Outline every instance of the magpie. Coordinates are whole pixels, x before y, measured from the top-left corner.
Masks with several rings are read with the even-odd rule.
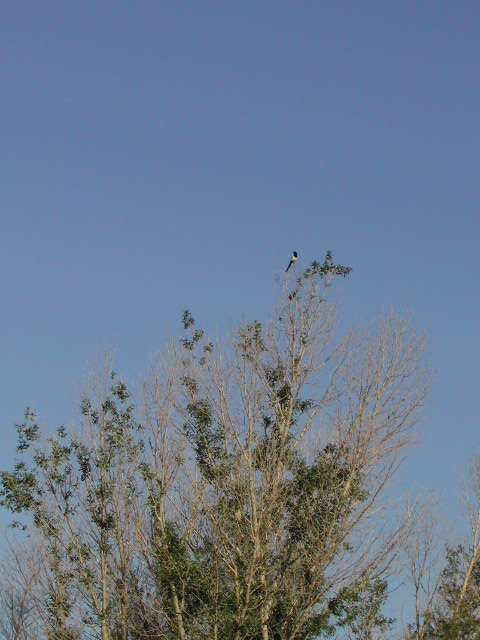
[[[294,250],[290,261],[288,266],[286,270],[287,273],[288,271],[291,266],[297,259],[297,252],[295,251]]]

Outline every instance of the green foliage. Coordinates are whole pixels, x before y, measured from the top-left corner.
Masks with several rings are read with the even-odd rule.
[[[211,407],[205,399],[196,399],[187,405],[186,409],[191,419],[184,424],[184,432],[187,437],[192,443],[199,468],[206,480],[211,481],[214,479],[215,475],[221,472],[222,463],[225,459],[222,433],[219,427],[215,423],[212,417]]]
[[[185,409],[187,419],[184,423],[183,428],[184,433],[192,445],[200,471],[205,479],[211,482],[217,474],[222,473],[222,467],[226,457],[224,451],[222,430],[214,419],[212,408],[207,399],[198,396],[198,383],[196,382],[194,369],[189,373],[190,360],[184,360],[185,374],[180,378],[188,399]],[[180,340],[187,354],[191,351],[191,356],[195,360],[195,349],[204,336],[204,332],[200,330],[192,330],[191,336]],[[183,318],[183,325],[186,330],[194,326],[195,322],[191,313],[185,310]],[[203,348],[203,354],[211,353],[213,348],[211,344],[205,344]],[[200,360],[199,365],[205,365],[205,354]]]
[[[236,344],[243,357],[253,363],[266,349],[262,333],[262,324],[256,320],[248,323],[238,329],[238,340]]]
[[[477,640],[480,636],[480,569],[478,562],[474,564],[469,583],[462,602],[459,604],[462,589],[469,564],[472,556],[471,551],[460,544],[456,548],[447,548],[446,566],[442,572],[437,606],[425,625],[426,629],[425,640]],[[412,638],[416,637],[412,631]]]
[[[188,309],[183,312],[182,321],[183,326],[184,330],[190,329],[189,328],[189,327],[194,325],[194,319],[192,315]]]
[[[192,330],[191,336],[180,340],[184,348],[188,351],[193,351],[197,343],[200,342],[204,335],[204,330]],[[182,323],[185,331],[194,326],[195,322],[194,318],[188,310],[183,312]]]
[[[317,454],[313,463],[308,465],[305,459],[300,457],[296,459],[291,482],[287,507],[289,515],[289,537],[292,542],[304,541],[314,531],[315,544],[321,549],[323,534],[328,531],[331,536],[331,528],[341,522],[345,513],[352,510],[354,506],[368,498],[368,493],[363,490],[360,478],[355,478],[354,482],[350,482],[351,476],[349,464],[341,450],[336,445],[330,444]]]
[[[327,250],[323,264],[317,261],[313,261],[310,266],[306,267],[301,274],[296,280],[293,288],[289,294],[289,300],[298,306],[302,298],[302,294],[306,294],[308,301],[319,303],[323,301],[323,296],[319,294],[317,287],[318,283],[322,283],[326,289],[331,286],[333,280],[338,277],[347,277],[353,268],[334,263],[331,252]]]
[[[45,541],[52,582],[47,601],[51,632],[49,637],[69,639],[79,637],[68,622],[74,602],[73,591],[80,586],[85,587],[87,593],[99,592],[101,587],[96,576],[95,556],[111,554],[112,547],[112,533],[116,525],[116,516],[113,501],[117,473],[123,461],[134,460],[141,447],[137,437],[138,428],[133,416],[133,407],[126,386],[112,374],[111,386],[101,406],[94,408],[88,396],[82,398],[80,405],[81,414],[90,426],[95,441],[88,441],[68,433],[62,426],[42,443],[35,415],[27,410],[25,423],[17,425],[19,458],[12,472],[4,471],[0,472],[0,490],[1,504],[13,513],[25,514],[26,520],[21,526],[35,528]],[[77,516],[84,518],[85,531],[75,529],[78,523]],[[12,526],[20,526],[15,520]]]
[[[339,276],[346,277],[352,270],[352,268],[344,266],[338,264],[334,264],[331,252],[327,251],[323,264],[316,261],[313,262],[310,267],[307,267],[302,274],[304,279],[313,278],[317,276],[321,279],[324,279],[328,276]]]
[[[336,619],[335,626],[342,628],[348,627],[352,633],[363,640],[371,640],[375,631],[387,632],[390,628],[394,621],[381,613],[382,606],[386,603],[388,586],[386,580],[378,580],[372,581],[366,578],[342,590],[337,597],[330,601],[328,605],[329,610]]]

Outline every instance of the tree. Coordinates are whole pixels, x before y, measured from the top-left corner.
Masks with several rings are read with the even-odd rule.
[[[6,538],[8,552],[4,557],[0,565],[0,639],[5,640],[36,640],[39,636],[39,626],[37,622],[38,613],[36,588],[39,580],[38,559],[42,557],[42,548],[37,545],[23,545],[17,541]]]
[[[411,331],[408,320],[392,315],[364,332],[352,331],[338,347],[331,347],[335,312],[324,297],[334,277],[347,275],[348,269],[334,264],[329,254],[322,265],[315,263],[297,279],[286,279],[274,319],[263,327],[257,322],[246,323],[238,329],[230,355],[207,343],[187,313],[183,324],[193,332],[185,340],[184,375],[183,431],[195,455],[195,473],[188,475],[194,502],[201,505],[195,528],[199,533],[195,547],[212,549],[211,566],[219,567],[215,580],[226,583],[214,605],[221,610],[221,627],[212,619],[210,637],[261,638],[312,638],[331,633],[338,626],[354,626],[362,608],[352,606],[368,593],[382,599],[384,581],[407,527],[405,521],[387,532],[378,516],[382,491],[395,472],[425,393],[423,368],[418,364],[423,342]],[[375,616],[369,628],[384,626],[387,621]]]
[[[412,640],[425,640],[431,632],[433,622],[438,601],[438,595],[441,582],[442,572],[445,567],[443,555],[447,536],[445,530],[439,526],[439,504],[432,493],[425,496],[415,528],[405,549],[406,560],[405,565],[405,576],[414,598],[415,622],[407,625],[407,630],[403,636]]]
[[[418,626],[415,634],[408,636],[417,640],[474,640],[480,637],[480,460],[478,456],[471,462],[470,475],[464,486],[464,499],[467,512],[470,535],[465,541],[447,544],[443,567],[432,591],[421,612],[423,624]],[[420,615],[417,607],[417,620]],[[428,552],[425,556],[428,560]]]
[[[349,275],[350,268],[335,264],[329,252],[323,263],[315,262],[298,276],[291,270],[279,284],[279,303],[269,322],[246,321],[233,331],[229,342],[212,344],[187,310],[183,317],[184,334],[179,347],[171,347],[146,378],[135,410],[131,394],[107,366],[95,382],[96,400],[84,393],[80,407],[81,430],[60,429],[44,446],[35,417],[28,412],[24,424],[17,426],[19,459],[14,470],[0,474],[2,503],[15,513],[28,513],[46,543],[51,606],[50,630],[106,640],[142,638],[248,640],[307,640],[339,634],[368,639],[391,625],[382,612],[398,553],[410,532],[412,518],[400,513],[386,491],[410,442],[428,382],[422,360],[423,337],[416,334],[408,320],[393,313],[364,329],[354,329],[335,344],[335,308],[326,296],[335,279]]]
[[[47,632],[49,637],[67,639],[80,637],[79,629],[89,629],[93,635],[105,640],[112,636],[112,628],[119,626],[124,630],[118,637],[127,638],[128,591],[133,551],[132,541],[133,523],[129,515],[128,505],[135,492],[132,461],[138,444],[134,439],[136,424],[132,417],[132,406],[125,386],[118,382],[108,361],[103,376],[96,381],[97,405],[93,406],[90,396],[84,394],[80,407],[80,433],[60,427],[54,436],[41,440],[36,415],[27,410],[24,423],[16,425],[18,436],[17,451],[21,457],[13,472],[1,472],[3,504],[14,513],[28,512],[32,518],[32,524],[44,541],[46,547],[45,560],[50,568],[44,584],[48,614]],[[30,455],[30,467],[25,460],[26,454]],[[111,383],[110,389],[104,385],[108,378]]]

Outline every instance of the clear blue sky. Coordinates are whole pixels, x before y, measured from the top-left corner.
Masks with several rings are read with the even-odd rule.
[[[428,331],[430,360],[435,376],[420,443],[407,466],[409,483],[437,487],[454,506],[456,474],[480,445],[479,341],[480,145],[480,4],[473,2],[45,2],[1,2],[0,11],[1,172],[0,205],[1,370],[0,385],[1,467],[9,466],[14,451],[13,422],[20,420],[27,405],[37,409],[43,422],[53,428],[72,417],[71,390],[96,352],[117,344],[117,369],[130,381],[145,369],[149,354],[180,328],[179,315],[187,306],[207,329],[221,333],[244,314],[264,319],[273,300],[273,273],[282,271],[295,248],[301,265],[324,256],[326,250],[355,270],[343,285],[341,308],[346,321],[366,320],[384,308],[411,309],[417,326]]]

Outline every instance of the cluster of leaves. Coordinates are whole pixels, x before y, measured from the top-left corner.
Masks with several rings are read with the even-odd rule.
[[[291,541],[297,542],[304,541],[313,529],[315,544],[321,550],[323,533],[342,522],[344,516],[348,513],[359,503],[365,501],[368,497],[368,493],[362,487],[361,478],[357,477],[351,482],[351,471],[350,466],[343,452],[334,444],[329,444],[317,454],[313,463],[308,464],[303,457],[297,457],[293,471],[293,478],[290,482],[290,488],[287,506],[289,514],[289,537]]]
[[[352,270],[352,268],[334,263],[332,255],[330,251],[327,251],[324,261],[321,265],[318,261],[314,261],[311,265],[304,270],[302,275],[304,279],[312,278],[317,276],[321,279],[325,279],[328,276],[339,276],[346,277]]]

